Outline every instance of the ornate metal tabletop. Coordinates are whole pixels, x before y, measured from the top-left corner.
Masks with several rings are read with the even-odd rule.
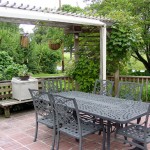
[[[88,114],[90,114],[101,118],[106,120],[115,122],[120,123],[126,123],[130,121],[138,118],[145,115],[147,111],[148,107],[148,104],[143,102],[130,100],[120,99],[120,98],[104,96],[95,94],[87,93],[76,91],[71,91],[67,92],[63,92],[59,93],[59,95],[68,97],[73,98],[75,98],[77,102],[79,110]]]

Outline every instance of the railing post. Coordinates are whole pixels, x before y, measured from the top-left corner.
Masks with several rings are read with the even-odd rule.
[[[114,92],[115,96],[117,93],[119,80],[119,70],[117,70],[114,75],[114,84],[115,94]]]

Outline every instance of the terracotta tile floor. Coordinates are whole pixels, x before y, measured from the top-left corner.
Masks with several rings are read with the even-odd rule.
[[[23,112],[18,112],[14,114],[11,114],[11,118],[5,118],[2,116],[0,116],[0,150],[49,150],[51,145],[52,137],[52,130],[43,125],[39,124],[39,132],[37,142],[33,142],[35,126],[34,110],[28,110]],[[94,134],[89,136],[84,139],[84,150],[101,150],[101,146],[102,136],[96,135],[98,134]],[[60,148],[60,150],[78,150],[78,143],[74,140],[76,139],[70,138],[71,137],[65,135],[61,135]],[[127,150],[132,148],[130,147],[128,146],[130,145],[125,145],[118,141],[114,139],[114,135],[112,133],[111,140],[111,150]],[[150,146],[149,144],[149,148],[150,150]]]

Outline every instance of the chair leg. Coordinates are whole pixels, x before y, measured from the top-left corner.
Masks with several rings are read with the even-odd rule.
[[[60,135],[60,131],[57,131],[56,140],[56,150],[59,150],[59,145]]]
[[[36,126],[35,133],[34,142],[36,142],[38,131],[38,122],[36,120]]]
[[[102,146],[102,150],[105,150],[105,146],[106,138],[106,130],[107,129],[103,128],[103,141]]]
[[[82,137],[80,137],[79,142],[79,150],[82,150]]]
[[[103,119],[100,118],[100,125],[103,125]],[[104,130],[100,129],[98,134],[101,135],[101,132]]]
[[[51,150],[54,150],[55,142],[57,131],[56,133],[56,129],[54,126],[53,133],[52,137],[53,135],[52,140],[52,145]]]

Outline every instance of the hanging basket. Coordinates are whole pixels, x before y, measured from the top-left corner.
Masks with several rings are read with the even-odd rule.
[[[20,38],[20,43],[22,47],[27,48],[29,44],[29,41],[28,36],[21,35]]]
[[[53,50],[58,50],[61,46],[62,43],[61,42],[59,43],[51,43],[51,41],[49,41],[49,48]]]

